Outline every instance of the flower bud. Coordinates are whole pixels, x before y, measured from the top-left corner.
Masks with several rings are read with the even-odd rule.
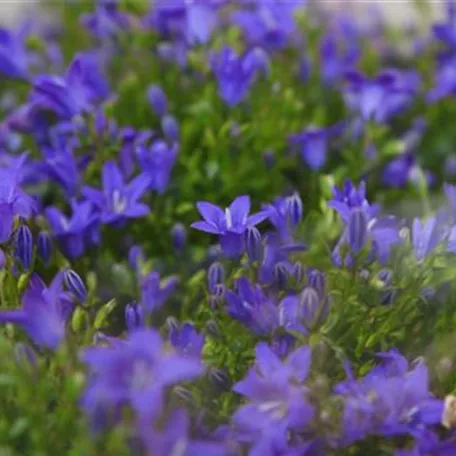
[[[287,284],[288,278],[289,276],[287,268],[285,264],[281,262],[279,262],[274,266],[273,271],[273,275],[275,283],[278,287],[279,288],[285,288]]]
[[[151,107],[154,111],[160,118],[164,116],[167,111],[167,107],[168,103],[166,95],[162,89],[162,88],[156,85],[150,85],[147,91],[147,96],[149,103]]]
[[[139,272],[141,265],[145,260],[145,256],[143,251],[141,247],[136,245],[132,247],[131,247],[128,254],[128,261],[130,266],[135,272]]]
[[[263,160],[266,167],[269,170],[273,168],[276,162],[276,159],[274,151],[268,150],[263,153]]]
[[[45,231],[41,231],[38,235],[37,242],[37,250],[38,254],[42,260],[45,265],[48,265],[51,258],[52,252],[52,241],[49,233]]]
[[[308,279],[308,283],[317,293],[320,299],[321,299],[325,296],[326,290],[326,279],[324,273],[320,271],[316,270],[313,270],[309,272]]]
[[[299,305],[305,325],[309,328],[312,328],[314,325],[318,310],[320,306],[320,299],[316,290],[309,286],[304,289],[301,294],[300,297]]]
[[[162,130],[165,136],[168,140],[175,141],[175,142],[179,141],[179,137],[180,135],[179,130],[179,126],[176,120],[173,116],[169,115],[165,115],[162,119],[161,126],[162,126]]]
[[[288,217],[291,222],[293,226],[297,226],[301,222],[303,214],[303,206],[302,201],[299,195],[296,193],[286,199]]]
[[[245,239],[246,249],[248,257],[251,262],[259,261],[261,260],[262,246],[262,238],[260,233],[257,228],[252,226],[247,228],[245,235]]]
[[[221,263],[215,261],[209,268],[207,274],[208,285],[209,291],[212,295],[215,291],[216,285],[224,283],[225,273],[224,269]]]
[[[87,297],[87,290],[81,278],[74,270],[69,269],[64,272],[64,282],[67,288],[74,296],[78,301],[82,303],[86,301]]]
[[[185,248],[187,239],[187,232],[183,224],[179,223],[176,223],[173,227],[171,233],[173,247],[174,247],[175,251],[179,252],[183,250]]]
[[[142,306],[136,303],[131,303],[126,306],[125,311],[125,317],[126,325],[129,331],[131,331],[137,328],[144,326],[144,321],[143,310]]]
[[[368,219],[367,215],[364,210],[359,208],[354,208],[351,212],[349,217],[348,232],[349,243],[353,252],[357,253],[361,251],[365,244],[367,239],[367,229]]]
[[[211,382],[219,389],[223,392],[228,392],[231,388],[231,382],[228,376],[224,370],[216,368],[209,368],[208,371],[208,377]]]
[[[393,274],[391,270],[385,268],[379,271],[377,276],[379,280],[381,280],[385,286],[389,286],[392,284],[392,280]]]
[[[293,266],[292,272],[293,278],[297,286],[299,286],[303,283],[305,276],[305,269],[301,262],[296,262]]]
[[[32,234],[29,228],[25,225],[21,225],[18,230],[16,234],[16,248],[15,252],[16,256],[20,261],[24,269],[28,270],[31,268],[33,255],[33,239]]]

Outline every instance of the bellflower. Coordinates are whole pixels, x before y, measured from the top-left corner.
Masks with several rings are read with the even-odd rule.
[[[404,357],[395,351],[385,353],[378,354],[382,363],[374,368],[363,378],[356,380],[347,365],[347,372],[348,380],[336,385],[335,392],[344,398],[343,433],[343,443],[348,445],[369,435],[381,435],[388,436],[404,434],[412,434],[427,425],[438,424],[443,410],[443,403],[433,397],[429,391],[429,378],[428,369],[422,360],[411,366]]]
[[[435,73],[435,78],[434,87],[429,92],[427,96],[427,103],[434,103],[446,97],[452,97],[456,95],[456,56],[452,55],[438,63],[438,67]]]
[[[156,272],[152,272],[140,279],[141,303],[146,313],[150,313],[159,309],[160,309],[174,292],[178,283],[178,279],[175,277],[170,277],[163,281],[160,279],[160,275]]]
[[[149,24],[155,27],[165,36],[173,36],[178,37],[192,44],[201,43],[207,43],[210,39],[212,34],[219,22],[217,11],[219,6],[223,5],[224,0],[175,0],[171,2],[167,0],[158,0],[155,4],[151,13],[147,20]]]
[[[143,146],[138,147],[137,154],[139,163],[144,174],[150,178],[150,188],[157,191],[159,194],[163,194],[166,190],[169,184],[171,171],[176,161],[178,155],[179,147],[176,143],[171,144],[171,145],[161,140],[157,140],[148,147],[143,145]]]
[[[343,132],[344,126],[343,124],[337,124],[330,127],[322,128],[310,128],[305,130],[300,133],[292,135],[288,138],[290,143],[299,147],[301,156],[304,161],[312,171],[318,171],[326,164],[327,158],[327,153],[329,146],[329,142],[332,137],[340,135]]]
[[[53,75],[44,75],[35,77],[33,81],[33,87],[31,95],[31,103],[35,108],[53,111],[60,119],[70,119],[75,116],[92,110],[95,104],[105,100],[109,94],[109,89],[108,84],[104,76],[101,72],[97,61],[95,55],[89,54],[78,54],[72,61],[65,74],[61,76]]]
[[[2,27],[0,29],[0,73],[9,78],[14,78],[27,79],[29,74],[30,55],[26,48],[25,42],[26,34],[26,28],[23,27],[17,32],[10,31]]]
[[[49,223],[52,233],[60,247],[66,256],[73,260],[79,258],[84,252],[87,247],[94,244],[98,244],[99,240],[99,216],[95,213],[93,205],[89,202],[78,203],[74,199],[71,203],[72,214],[70,218],[66,216],[56,207],[50,207],[45,210],[45,214]]]
[[[169,338],[172,345],[180,354],[187,356],[200,357],[204,346],[204,334],[198,333],[193,325],[189,323],[185,323],[179,326],[171,328]]]
[[[243,9],[236,11],[232,14],[232,22],[241,28],[251,45],[257,45],[269,50],[278,50],[287,46],[293,33],[296,31],[296,23],[293,16],[296,9],[300,6],[298,2],[272,2],[268,0],[258,0],[253,3],[253,10]],[[303,0],[300,4],[304,4]]]
[[[376,78],[372,80],[367,78],[361,73],[354,71],[347,72],[345,77],[346,83],[344,90],[344,96],[346,104],[351,110],[359,114],[364,121],[374,121],[381,124],[387,122],[393,117],[403,111],[411,105],[418,91],[420,83],[419,76],[414,72],[402,72],[398,70],[391,69],[382,71]]]
[[[208,202],[198,202],[197,207],[198,211],[204,220],[193,223],[192,228],[208,233],[219,235],[220,244],[223,251],[227,256],[240,256],[244,250],[243,235],[249,226],[255,226],[264,220],[268,217],[268,212],[262,211],[249,216],[250,208],[250,196],[240,196],[233,201],[230,206],[223,211],[220,207]]]
[[[103,191],[85,186],[82,190],[83,195],[101,212],[101,222],[108,224],[113,224],[124,221],[130,218],[136,218],[145,216],[149,214],[150,208],[145,204],[138,201],[144,194],[150,184],[150,178],[143,174],[141,174],[135,178],[129,183],[125,183],[122,175],[117,165],[114,161],[109,161],[104,164],[102,175]]]
[[[389,187],[398,188],[406,186],[409,183],[410,173],[415,163],[415,157],[410,153],[406,153],[393,160],[387,164],[383,172],[382,179],[383,183]]]
[[[239,57],[234,50],[226,46],[218,53],[212,55],[210,60],[211,66],[217,81],[220,96],[228,106],[233,107],[245,99],[251,86],[259,73],[267,71],[268,62],[263,50],[256,48]]]
[[[71,302],[62,289],[62,273],[58,273],[48,289],[37,275],[33,274],[30,280],[29,285],[22,299],[22,308],[17,310],[4,310],[0,312],[0,323],[8,323],[17,325],[25,331],[34,343],[40,347],[56,350],[65,338],[65,324],[71,310]]]
[[[226,309],[228,313],[232,318],[237,320],[257,335],[267,335],[272,333],[279,324],[277,307],[270,297],[266,296],[259,285],[254,285],[249,282],[247,278],[244,277],[237,280],[235,286],[235,291],[227,290],[225,294],[226,305]]]
[[[129,25],[130,19],[128,15],[120,11],[117,0],[102,0],[97,3],[96,10],[92,13],[84,14],[81,18],[83,25],[96,37],[100,39],[109,38],[114,38],[123,30],[127,29]]]
[[[213,441],[198,439],[193,439],[190,437],[191,423],[187,412],[183,409],[177,409],[171,413],[162,430],[153,429],[149,424],[140,427],[140,435],[145,446],[154,456],[169,456],[175,454],[181,456],[228,456],[231,454],[223,443]]]
[[[127,339],[122,343],[106,347],[91,347],[86,349],[82,357],[90,372],[89,383],[82,400],[83,409],[94,419],[105,410],[118,410],[123,407],[130,406],[134,411],[138,420],[145,423],[160,416],[163,405],[163,397],[165,388],[178,382],[191,380],[201,375],[204,370],[202,363],[195,357],[184,357],[172,351],[165,351],[160,335],[151,329],[142,328],[130,332]]]
[[[293,442],[289,438],[291,432],[301,430],[307,426],[313,417],[314,409],[306,397],[308,389],[303,383],[308,375],[311,359],[311,349],[306,346],[301,346],[290,354],[285,361],[281,360],[266,343],[259,343],[256,347],[256,359],[255,364],[249,371],[244,379],[234,385],[233,391],[245,397],[249,401],[234,413],[233,420],[238,439],[251,444],[251,454],[265,455],[274,454],[273,449],[280,454],[286,454]],[[296,454],[305,454],[304,450]]]
[[[445,228],[442,228],[445,216],[442,212],[436,216],[432,217],[423,223],[419,218],[414,218],[412,230],[412,243],[416,259],[418,262],[422,262],[443,240],[447,235]]]

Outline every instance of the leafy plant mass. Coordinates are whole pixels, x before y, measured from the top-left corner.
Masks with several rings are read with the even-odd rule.
[[[456,164],[456,5],[452,0],[440,5],[445,19],[432,24],[425,4],[419,4],[416,23],[395,29],[378,15],[368,21],[299,0],[83,0],[44,3],[36,16],[0,34],[0,455],[141,456],[449,456],[456,455]]]

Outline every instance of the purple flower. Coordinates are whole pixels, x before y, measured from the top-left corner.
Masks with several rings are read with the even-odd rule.
[[[76,115],[92,110],[95,104],[105,100],[109,93],[108,83],[100,71],[96,56],[91,54],[78,54],[73,60],[66,72],[63,76],[51,75],[38,76],[34,79],[31,97],[31,102],[34,107],[54,111],[61,119],[70,119]]]
[[[65,338],[65,324],[71,310],[71,303],[66,295],[62,292],[62,273],[59,273],[47,289],[45,285],[37,275],[33,274],[30,280],[29,285],[22,299],[22,308],[17,310],[5,310],[0,312],[0,323],[9,323],[18,325],[24,330],[36,345],[54,350],[58,348]]]
[[[182,355],[200,358],[204,343],[204,336],[202,333],[198,333],[193,325],[189,323],[185,323],[179,326],[172,326],[169,336],[172,345]]]
[[[327,151],[329,147],[329,140],[333,137],[339,135],[344,131],[344,124],[338,124],[333,126],[325,128],[312,128],[305,130],[300,133],[289,136],[289,142],[300,147],[300,153],[302,158],[310,168],[311,170],[316,171],[320,170],[326,163],[327,159]]]
[[[84,202],[80,203],[73,201],[71,202],[72,214],[70,218],[66,217],[57,207],[49,207],[44,211],[50,225],[51,231],[65,255],[71,259],[77,259],[82,255],[87,247],[94,244],[98,244],[99,240],[99,217],[94,211],[93,205],[89,202]]]
[[[427,425],[439,424],[443,409],[442,401],[435,399],[429,391],[429,377],[427,367],[421,360],[410,366],[404,357],[394,351],[378,354],[382,361],[380,365],[374,368],[363,378],[356,380],[347,365],[347,380],[337,385],[335,389],[336,393],[344,398],[343,432],[342,443],[348,445],[369,435],[381,435],[388,436],[411,433]]]
[[[412,102],[419,88],[420,83],[419,76],[414,72],[401,72],[398,70],[391,69],[382,71],[375,79],[371,80],[367,78],[362,74],[355,71],[346,72],[346,85],[344,89],[344,96],[347,106],[353,111],[359,114],[364,121],[368,121],[372,120],[378,123],[385,123],[393,117],[408,107]]]
[[[261,49],[254,49],[239,57],[234,50],[228,47],[224,47],[219,53],[212,55],[210,61],[212,69],[217,80],[219,92],[220,96],[228,106],[233,107],[245,99],[251,86],[255,80],[258,73],[267,71],[268,62],[266,57]]]
[[[406,186],[409,182],[411,172],[415,163],[415,159],[412,154],[406,153],[393,160],[387,164],[383,172],[382,179],[383,183],[388,186],[394,188],[398,188]]]
[[[84,26],[96,37],[100,39],[109,38],[114,38],[123,30],[127,29],[129,27],[130,17],[125,13],[119,11],[118,0],[102,0],[98,2],[96,9],[93,13],[89,13],[82,15],[81,20]]]
[[[207,43],[210,39],[213,32],[219,23],[218,14],[217,14],[219,7],[225,3],[225,0],[177,0],[170,2],[167,0],[160,0],[156,2],[148,21],[153,26],[157,28],[164,35],[170,37],[174,36],[190,44]]]
[[[166,95],[161,87],[156,85],[150,85],[147,90],[147,98],[149,103],[156,115],[161,118],[167,113],[168,101]]]
[[[190,435],[191,427],[191,423],[186,411],[182,409],[178,409],[173,411],[167,419],[163,429],[159,430],[153,428],[148,424],[140,427],[140,433],[142,441],[151,454],[155,456],[168,456],[176,454],[182,456],[228,456],[231,454],[223,443],[212,441],[196,439],[192,439]]]
[[[30,61],[30,56],[25,46],[26,28],[22,27],[17,33],[11,32],[4,28],[0,28],[0,73],[2,73],[9,78],[19,78],[24,79],[28,78]]]
[[[92,347],[85,350],[82,359],[88,366],[90,374],[89,383],[82,400],[83,407],[94,421],[98,415],[103,416],[103,411],[120,411],[121,407],[129,406],[133,409],[139,421],[150,424],[150,420],[158,417],[162,411],[165,388],[176,383],[194,379],[201,375],[204,370],[202,363],[194,357],[184,357],[172,351],[165,351],[160,335],[156,332],[146,328],[142,328],[129,333],[128,339],[107,347]]]
[[[423,222],[418,218],[414,218],[412,230],[412,243],[417,262],[421,262],[442,242],[446,235],[446,230],[442,229],[444,213],[431,218],[424,222]]]
[[[253,3],[254,7],[251,11],[246,9],[234,12],[231,17],[233,23],[241,28],[251,45],[257,45],[269,50],[280,50],[288,45],[293,34],[296,30],[296,23],[293,16],[296,9],[300,6],[298,2],[272,2],[268,0],[260,0]]]
[[[266,296],[259,285],[254,285],[249,282],[247,278],[242,277],[236,281],[235,287],[236,291],[227,290],[225,295],[227,312],[232,318],[237,320],[247,327],[253,332],[258,335],[266,335],[270,334],[275,330],[279,323],[277,307],[270,297]]]
[[[153,143],[149,147],[145,146],[140,146],[137,151],[138,159],[142,171],[150,180],[150,188],[157,191],[159,194],[163,194],[169,186],[170,174],[178,156],[179,148],[178,144],[174,143],[170,145],[164,141],[158,140]]]
[[[435,73],[435,83],[433,88],[429,92],[427,96],[427,103],[433,103],[447,97],[456,95],[456,56],[452,56],[444,59],[438,64],[438,67]]]
[[[256,362],[244,379],[234,385],[233,391],[245,397],[249,401],[235,412],[233,418],[236,434],[240,440],[251,444],[250,454],[267,455],[276,453],[283,454],[294,454],[286,451],[293,442],[289,437],[291,432],[305,429],[313,417],[314,408],[306,397],[308,390],[303,383],[308,375],[311,359],[311,349],[306,346],[301,346],[290,354],[285,361],[281,360],[266,343],[259,343],[256,347]],[[304,450],[295,454],[305,454]]]
[[[138,202],[146,191],[150,184],[150,178],[143,173],[133,179],[130,183],[126,184],[122,175],[117,165],[114,161],[109,161],[104,164],[102,175],[103,191],[98,190],[90,187],[83,187],[82,194],[101,212],[101,222],[108,224],[114,224],[118,222],[124,222],[126,219],[143,217],[149,214],[150,208],[145,204]]]
[[[174,292],[177,286],[179,280],[175,277],[170,277],[163,281],[160,279],[160,275],[156,272],[152,272],[141,279],[140,285],[141,293],[141,303],[146,313],[150,313],[161,308]]]
[[[264,220],[268,217],[268,211],[263,211],[249,216],[250,208],[250,196],[240,196],[233,201],[230,206],[223,211],[220,207],[208,202],[198,202],[197,207],[198,211],[204,220],[193,223],[190,227],[207,233],[219,235],[221,247],[224,253],[229,257],[241,255],[244,250],[243,239],[243,235],[249,226],[255,226]]]

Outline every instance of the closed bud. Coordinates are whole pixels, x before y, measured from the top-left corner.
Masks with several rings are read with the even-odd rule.
[[[391,270],[385,268],[379,271],[377,276],[380,281],[386,286],[390,286],[392,284],[392,280],[393,274]]]
[[[165,326],[169,334],[170,333],[174,331],[179,331],[180,325],[179,321],[174,317],[172,316],[169,317],[168,316],[165,322]]]
[[[74,296],[79,302],[84,303],[87,298],[87,290],[85,285],[80,276],[73,270],[70,269],[65,271],[64,276],[64,282],[67,288]]]
[[[313,328],[318,312],[320,305],[320,299],[317,292],[314,288],[309,286],[304,289],[301,294],[299,304],[303,319],[305,324],[308,329]]]
[[[396,289],[392,288],[391,288],[382,292],[381,296],[380,301],[382,305],[391,305],[394,301],[396,297],[397,293]]]
[[[172,393],[179,401],[184,403],[186,405],[191,407],[195,407],[196,405],[196,401],[192,393],[188,388],[178,385],[172,389]]]
[[[216,338],[220,338],[222,334],[222,333],[218,324],[215,320],[211,319],[207,321],[205,325],[206,333],[212,337]]]
[[[224,370],[216,368],[210,368],[208,371],[208,377],[211,382],[219,389],[223,392],[227,392],[231,390],[231,382],[228,376]]]
[[[246,249],[248,257],[251,262],[260,261],[262,252],[262,238],[260,233],[257,228],[252,226],[247,228],[245,235],[245,239]]]
[[[268,170],[273,168],[276,162],[275,152],[268,150],[263,153],[263,160],[265,165]]]
[[[145,259],[145,257],[144,252],[140,246],[134,245],[136,246],[131,247],[128,254],[128,261],[130,266],[135,272],[139,272],[143,263],[144,263]]]
[[[164,116],[167,111],[167,107],[168,103],[166,95],[162,89],[162,88],[156,85],[150,85],[147,91],[147,96],[149,103],[151,107],[154,111],[160,118]]]
[[[365,211],[359,208],[356,208],[351,211],[349,218],[348,229],[348,233],[349,243],[353,252],[357,253],[361,251],[365,244],[367,239],[367,231],[368,219],[367,215]]]
[[[287,198],[286,202],[287,206],[287,210],[288,216],[293,226],[297,226],[301,222],[303,215],[303,206],[302,201],[298,193],[294,193],[293,195]]]
[[[173,247],[174,247],[175,251],[179,252],[183,250],[185,248],[187,239],[187,232],[183,224],[179,223],[176,223],[173,227],[171,233]]]
[[[15,255],[20,261],[24,269],[30,270],[32,264],[33,252],[33,239],[32,234],[29,228],[25,225],[21,225],[18,230],[16,234],[16,244]]]
[[[42,260],[45,265],[48,265],[51,258],[52,252],[52,241],[49,233],[45,231],[41,231],[38,235],[37,242],[37,250],[38,254]]]
[[[279,288],[285,288],[287,284],[288,278],[289,276],[287,268],[285,264],[281,262],[279,262],[274,266],[273,271],[273,275],[275,283],[278,287]]]
[[[180,134],[179,131],[179,126],[176,120],[173,116],[169,115],[165,115],[162,119],[161,126],[162,126],[162,130],[164,134],[167,139],[175,142],[179,141]]]
[[[321,299],[325,296],[326,292],[326,279],[324,273],[320,271],[316,270],[313,270],[309,272],[308,278],[308,282],[309,286],[313,288],[317,293],[320,299]]]
[[[292,272],[293,278],[297,286],[301,285],[303,283],[305,276],[305,269],[301,262],[297,262],[293,265],[293,269]]]
[[[223,283],[225,278],[225,272],[223,267],[221,263],[215,261],[208,269],[207,276],[209,292],[212,294],[215,292],[216,285]]]
[[[143,309],[141,305],[136,303],[131,303],[126,306],[125,311],[125,319],[126,325],[129,331],[131,331],[137,328],[144,326],[144,320]]]

